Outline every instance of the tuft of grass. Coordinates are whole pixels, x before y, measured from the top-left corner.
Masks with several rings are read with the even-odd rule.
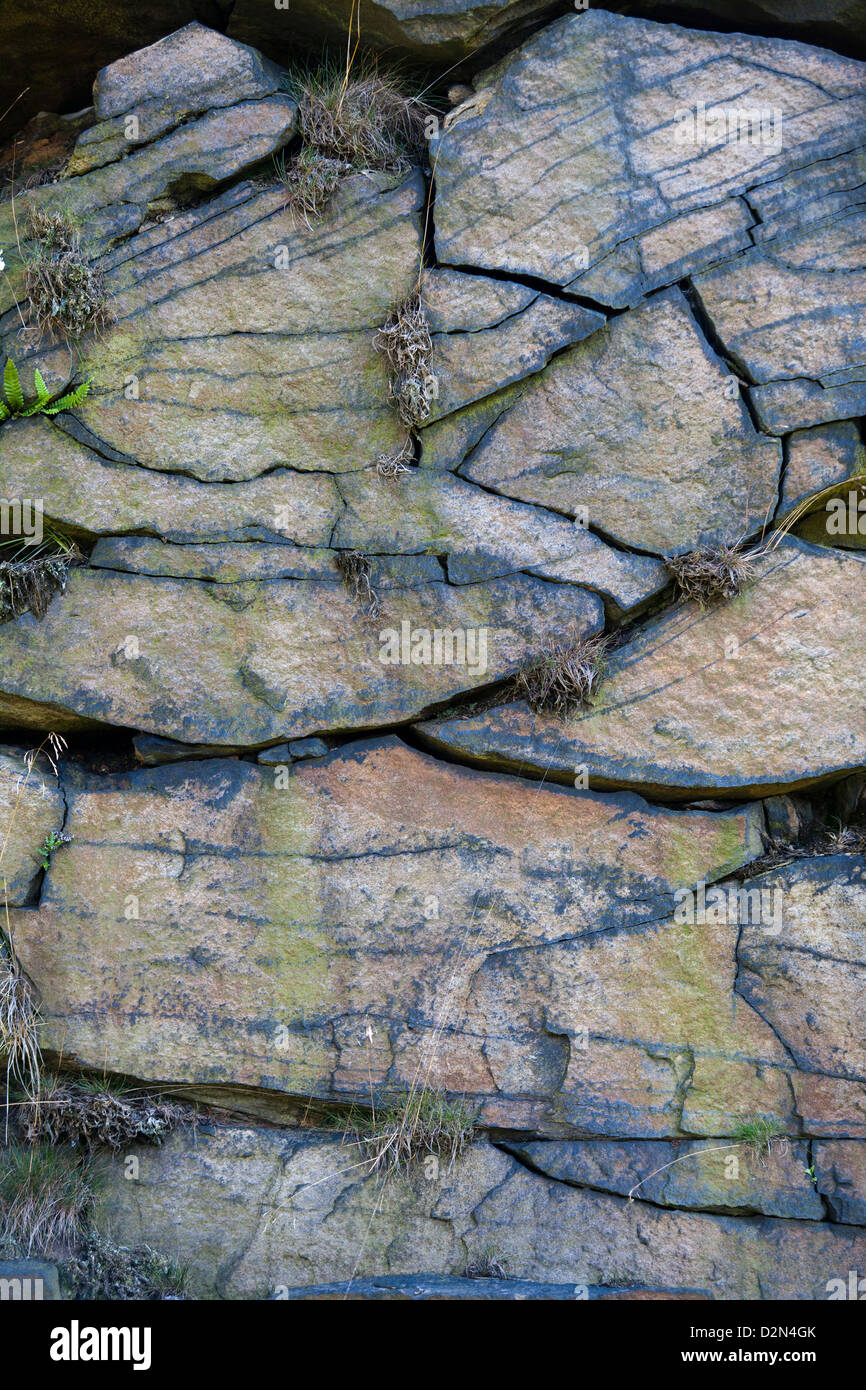
[[[407,167],[423,151],[425,107],[405,89],[397,76],[382,69],[374,55],[344,63],[328,60],[314,67],[296,67],[289,75],[286,88],[297,103],[302,144],[300,151],[287,165],[284,157],[276,162],[277,175],[286,188],[287,206],[307,222],[321,214],[343,177],[354,172],[378,170],[397,171]]]
[[[476,1128],[477,1110],[472,1110],[463,1099],[453,1101],[440,1089],[417,1087],[404,1096],[386,1098],[381,1107],[352,1111],[341,1122],[345,1132],[356,1140],[368,1158],[370,1170],[385,1178],[407,1171],[430,1155],[448,1163],[448,1172],[472,1140]]]
[[[0,1151],[0,1248],[31,1254],[46,1255],[76,1243],[85,1231],[94,1196],[95,1175],[88,1161],[65,1149],[58,1149],[46,1144],[27,1146],[13,1144]]]
[[[390,389],[402,423],[410,432],[428,418],[438,393],[438,381],[431,368],[432,340],[420,293],[415,291],[392,311],[385,323],[377,332],[373,341],[374,347],[386,356],[390,373]]]
[[[508,1277],[506,1265],[499,1257],[493,1245],[487,1245],[481,1255],[467,1264],[463,1272],[463,1277],[474,1279],[491,1278],[505,1279]]]
[[[16,618],[30,610],[39,620],[43,617],[54,594],[65,590],[70,569],[84,558],[75,543],[57,534],[50,534],[38,545],[17,537],[0,542],[0,623]]]
[[[685,554],[664,559],[665,567],[674,579],[683,598],[696,601],[703,607],[733,598],[754,573],[754,556],[745,553],[739,544],[700,547]]]
[[[67,211],[31,209],[28,232],[31,245],[25,257],[24,289],[30,303],[30,317],[38,333],[63,338],[78,338],[88,331],[104,327],[113,320],[102,271],[92,263],[82,246],[79,224]]]
[[[771,1154],[773,1141],[785,1138],[784,1130],[777,1122],[760,1117],[756,1117],[740,1123],[734,1132],[734,1142],[746,1146],[754,1153],[756,1157],[760,1157],[764,1151]]]
[[[21,971],[19,964],[0,936],[0,1056],[5,1057],[7,1097],[10,1080],[15,1080],[29,1092],[38,1090],[42,1059],[38,1038],[40,1014],[30,983]]]
[[[336,560],[337,567],[344,583],[356,601],[361,605],[368,617],[375,619],[380,613],[380,604],[378,596],[370,583],[371,567],[369,559],[356,549],[338,553]]]
[[[515,689],[518,698],[524,698],[535,712],[565,717],[576,708],[588,702],[595,694],[603,676],[608,640],[603,634],[586,638],[550,639],[537,657],[524,665],[515,678]]]
[[[118,1245],[108,1237],[95,1231],[89,1231],[78,1243],[73,1255],[60,1266],[64,1283],[70,1285],[74,1299],[93,1301],[111,1300],[134,1301],[184,1299],[188,1271],[186,1267],[146,1245],[134,1248]]]
[[[31,1092],[29,1100],[21,1109],[19,1121],[25,1138],[32,1144],[43,1140],[55,1145],[67,1143],[90,1151],[99,1147],[108,1147],[115,1152],[129,1144],[143,1141],[159,1145],[172,1130],[183,1124],[196,1124],[195,1112],[184,1106],[148,1095],[113,1080],[80,1078],[69,1082],[56,1078],[37,1095]]]

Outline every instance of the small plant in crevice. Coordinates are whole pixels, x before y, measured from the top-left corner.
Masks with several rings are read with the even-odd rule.
[[[378,596],[371,584],[371,566],[368,558],[356,549],[337,553],[336,564],[344,584],[369,618],[374,619],[380,615],[380,604]]]
[[[391,453],[379,455],[376,466],[379,476],[386,479],[393,479],[410,472],[410,466],[414,456],[411,439],[407,439],[401,448]]]
[[[353,1109],[346,1117],[334,1121],[342,1126],[344,1133],[358,1143],[365,1156],[370,1172],[386,1178],[408,1171],[431,1156],[448,1165],[447,1172],[472,1141],[476,1129],[477,1113],[462,1099],[451,1099],[439,1088],[417,1086],[404,1095],[384,1097],[380,1105],[371,1104],[370,1110]]]
[[[40,1014],[31,984],[23,972],[11,942],[7,908],[6,933],[0,932],[0,1058],[5,1059],[5,1085],[7,1100],[7,1124],[8,1120],[8,1099],[10,1083],[14,1080],[29,1093],[38,1092],[42,1065],[42,1057],[38,1037]]]
[[[397,172],[408,167],[423,152],[425,107],[405,89],[398,76],[384,70],[375,56],[356,57],[356,52],[349,52],[344,63],[328,58],[317,66],[296,68],[288,74],[287,90],[297,103],[301,142],[300,151],[287,161],[283,154],[276,161],[276,171],[285,189],[288,209],[311,225],[310,219],[319,217],[343,178],[352,173],[379,170]]]
[[[637,1191],[653,1178],[679,1164],[694,1159],[700,1159],[708,1155],[744,1148],[765,1167],[767,1159],[775,1153],[781,1158],[789,1152],[790,1138],[778,1122],[764,1117],[755,1117],[743,1121],[738,1125],[731,1139],[720,1144],[694,1149],[660,1166],[634,1184],[627,1194],[629,1202],[634,1201]]]
[[[775,1142],[787,1151],[788,1139],[783,1128],[778,1122],[758,1117],[741,1122],[734,1131],[734,1143],[748,1148],[756,1158],[763,1160],[764,1155],[771,1156]]]
[[[463,1277],[473,1279],[508,1279],[507,1268],[504,1261],[500,1259],[496,1250],[492,1245],[487,1245],[480,1255],[468,1262],[463,1271]]]
[[[138,1142],[160,1144],[169,1133],[183,1125],[195,1127],[198,1119],[194,1110],[114,1079],[55,1077],[43,1083],[38,1095],[32,1095],[20,1110],[19,1125],[25,1138],[32,1143],[44,1140],[53,1144],[67,1143],[88,1150],[104,1147],[117,1151],[126,1145]]]
[[[704,546],[687,553],[666,558],[664,564],[676,583],[680,595],[686,600],[695,600],[703,607],[734,598],[754,573],[755,553],[748,553],[738,544],[715,546]]]
[[[433,348],[431,335],[420,293],[417,289],[394,309],[372,340],[374,347],[386,357],[390,375],[390,390],[402,423],[411,432],[427,420],[438,395],[438,380],[431,366]]]
[[[577,708],[589,702],[596,693],[603,677],[609,639],[604,634],[587,637],[551,638],[544,644],[539,654],[524,665],[515,677],[514,686],[516,697],[525,699],[534,712],[564,717]]]
[[[84,559],[76,544],[57,533],[49,533],[38,544],[22,538],[13,538],[0,542],[0,623],[14,619],[29,611],[39,620],[43,617],[54,594],[65,590],[70,570]]]
[[[39,333],[64,338],[81,336],[88,331],[103,327],[112,321],[103,272],[92,262],[82,246],[80,225],[68,211],[33,208],[30,213],[28,233],[31,245],[25,255],[24,289],[30,304],[30,318]]]
[[[79,1239],[72,1254],[60,1264],[60,1278],[72,1299],[87,1301],[137,1301],[178,1300],[186,1298],[187,1268],[177,1261],[158,1252],[149,1246],[131,1247],[116,1244],[110,1237],[91,1229]]]
[[[56,1148],[48,1144],[28,1145],[12,1144],[0,1151],[0,1250],[11,1254],[36,1255],[52,1255],[75,1244],[84,1235],[93,1203],[98,1176],[88,1159],[65,1148]]]
[[[47,871],[50,867],[52,856],[55,850],[66,844],[71,843],[73,837],[67,835],[61,831],[51,831],[46,836],[40,849],[40,861],[43,869]]]
[[[3,400],[0,400],[0,423],[16,418],[26,418],[40,413],[51,417],[63,411],[75,409],[88,396],[91,380],[81,383],[70,391],[52,397],[38,368],[34,370],[34,382],[37,393],[36,398],[28,402],[24,395],[18,370],[11,358],[7,358],[3,375]]]

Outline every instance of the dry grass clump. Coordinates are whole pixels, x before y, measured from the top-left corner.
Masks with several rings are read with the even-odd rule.
[[[29,237],[33,244],[26,255],[24,289],[30,303],[30,315],[38,332],[60,337],[78,337],[88,331],[108,325],[113,318],[108,302],[103,272],[92,263],[82,247],[79,226],[68,213],[61,211],[46,211],[35,208],[30,212]]]
[[[413,454],[411,440],[407,439],[401,448],[393,453],[379,455],[377,462],[377,474],[386,479],[392,479],[409,472]]]
[[[79,1242],[71,1257],[62,1264],[63,1283],[70,1285],[75,1299],[91,1301],[113,1300],[130,1301],[149,1301],[184,1298],[188,1272],[186,1268],[148,1246],[132,1248],[118,1245],[106,1236],[90,1230]]]
[[[428,418],[438,393],[438,381],[431,368],[432,340],[420,293],[415,291],[394,310],[374,337],[374,347],[385,355],[389,365],[391,394],[396,403],[401,421],[408,430],[413,430]]]
[[[94,1194],[94,1175],[88,1163],[67,1149],[57,1149],[47,1144],[28,1146],[14,1144],[0,1150],[0,1249],[42,1255],[75,1243],[84,1233]]]
[[[754,557],[744,552],[738,544],[701,547],[682,555],[665,559],[665,567],[675,580],[682,595],[686,600],[695,600],[703,606],[733,598],[753,575]]]
[[[418,1087],[407,1095],[387,1100],[383,1107],[360,1112],[354,1110],[344,1122],[345,1132],[352,1134],[368,1157],[370,1170],[385,1178],[407,1171],[413,1166],[431,1156],[448,1164],[447,1172],[471,1142],[475,1132],[477,1113],[462,1100],[451,1100],[439,1089]]]
[[[84,558],[75,543],[59,536],[51,536],[42,543],[34,545],[15,538],[0,543],[0,622],[9,621],[30,610],[39,620],[43,617],[53,596],[65,589],[70,569]]]
[[[424,106],[408,94],[397,77],[382,70],[374,56],[342,64],[329,59],[317,67],[297,69],[289,75],[288,90],[297,103],[302,146],[300,151],[287,166],[284,159],[277,163],[277,172],[286,189],[288,207],[307,222],[320,215],[342,178],[354,172],[374,170],[399,171],[419,155],[424,145]]]
[[[79,1079],[67,1082],[57,1078],[40,1094],[30,1091],[30,1099],[21,1109],[19,1121],[23,1135],[31,1144],[42,1140],[55,1145],[68,1143],[89,1151],[102,1146],[117,1151],[129,1144],[143,1141],[158,1144],[173,1130],[183,1124],[195,1123],[195,1113],[187,1107],[133,1090],[118,1082],[99,1079]]]
[[[504,1279],[508,1278],[506,1266],[492,1246],[487,1246],[481,1255],[467,1264],[463,1272],[463,1277],[474,1279],[491,1278]]]
[[[368,617],[375,619],[380,613],[380,604],[378,596],[371,584],[371,567],[369,559],[356,549],[337,553],[336,564],[344,583],[354,598],[364,610]]]
[[[38,1040],[39,1010],[29,982],[21,971],[17,961],[0,938],[0,1057],[5,1057],[7,1097],[11,1079],[15,1081],[32,1094],[38,1089],[42,1058]]]
[[[529,662],[518,672],[515,682],[517,698],[524,698],[535,712],[563,716],[590,700],[597,690],[603,676],[608,640],[603,634],[586,638],[550,639],[536,658]]]

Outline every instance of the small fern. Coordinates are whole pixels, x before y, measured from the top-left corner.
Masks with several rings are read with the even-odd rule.
[[[18,370],[11,358],[7,358],[3,374],[3,393],[6,400],[0,400],[0,424],[14,417],[24,418],[41,413],[51,417],[65,410],[74,409],[82,403],[89,392],[91,380],[81,383],[71,391],[53,399],[38,367],[34,372],[34,381],[37,393],[36,399],[29,402],[25,400]]]

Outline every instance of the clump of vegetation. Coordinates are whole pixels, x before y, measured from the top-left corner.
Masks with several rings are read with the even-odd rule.
[[[337,553],[336,564],[344,583],[354,598],[365,611],[368,617],[375,619],[380,613],[380,604],[378,596],[371,584],[371,566],[368,558],[356,549]]]
[[[69,1286],[73,1298],[81,1300],[136,1300],[149,1301],[184,1298],[188,1271],[176,1261],[159,1253],[148,1246],[132,1248],[118,1245],[106,1236],[91,1230],[80,1239],[72,1256],[62,1263],[61,1272],[64,1284]]]
[[[472,1140],[475,1131],[477,1115],[463,1100],[450,1100],[442,1090],[418,1086],[404,1096],[386,1099],[381,1107],[362,1111],[353,1110],[343,1122],[346,1132],[355,1138],[368,1158],[370,1170],[385,1178],[406,1171],[429,1156],[448,1163],[448,1172]]]
[[[184,1106],[155,1097],[113,1080],[84,1078],[67,1081],[56,1078],[39,1095],[33,1094],[21,1111],[19,1121],[24,1136],[31,1144],[44,1140],[54,1145],[67,1143],[90,1151],[100,1146],[116,1151],[132,1143],[143,1141],[158,1144],[173,1130],[183,1124],[195,1124],[195,1112]]]
[[[392,479],[410,472],[410,463],[413,457],[411,440],[407,438],[404,444],[400,449],[393,453],[380,455],[377,460],[377,471],[380,476],[386,479]]]
[[[79,224],[67,211],[32,209],[30,214],[29,236],[32,244],[25,259],[24,289],[30,303],[30,317],[39,332],[61,337],[79,337],[88,331],[105,326],[112,320],[103,273],[90,260],[82,246]]]
[[[701,547],[685,554],[667,558],[664,565],[674,579],[683,598],[697,601],[702,607],[734,598],[754,573],[754,556],[743,551],[740,545],[722,545]]]
[[[61,831],[51,831],[46,836],[40,851],[40,861],[43,869],[48,870],[51,862],[51,857],[55,850],[64,844],[71,843],[73,837],[67,835]]]
[[[431,368],[432,340],[420,293],[415,290],[393,311],[374,337],[374,347],[386,356],[390,372],[390,389],[402,423],[410,431],[428,419],[438,392],[438,381]]]
[[[277,162],[277,172],[286,189],[288,207],[307,222],[320,215],[342,179],[351,173],[374,170],[399,171],[420,155],[424,142],[424,106],[407,92],[397,77],[382,70],[375,56],[356,60],[352,54],[344,64],[329,59],[316,67],[297,68],[289,75],[288,90],[297,103],[302,146],[299,153],[287,164],[284,158]]]
[[[549,639],[538,656],[523,666],[514,681],[517,698],[524,698],[535,712],[565,717],[576,708],[586,703],[595,695],[604,673],[608,640],[603,634],[585,638]]]
[[[761,1117],[756,1117],[740,1123],[734,1133],[734,1142],[749,1148],[756,1157],[761,1157],[765,1152],[770,1155],[774,1141],[786,1141],[784,1130],[778,1122]]]
[[[22,418],[40,414],[54,416],[62,411],[74,409],[84,401],[90,389],[91,381],[81,383],[71,391],[52,397],[39,370],[35,369],[34,378],[37,394],[36,399],[28,402],[24,395],[18,370],[12,359],[7,358],[3,375],[3,391],[4,399],[0,401],[0,424],[11,418]]]
[[[463,1277],[474,1279],[491,1278],[504,1279],[508,1277],[506,1267],[493,1246],[487,1246],[479,1257],[467,1263],[463,1273]]]
[[[6,1090],[8,1095],[10,1081],[14,1080],[30,1092],[38,1088],[42,1059],[38,1038],[39,1011],[30,983],[24,975],[11,946],[7,946],[0,934],[0,1055],[6,1060]]]
[[[76,1243],[84,1235],[94,1196],[95,1174],[88,1161],[68,1150],[45,1144],[29,1146],[14,1144],[2,1150],[0,1165],[0,1249],[27,1255],[46,1255]]]
[[[82,561],[83,555],[75,544],[59,534],[52,534],[36,545],[19,537],[0,542],[0,622],[11,620],[30,610],[39,620],[43,617],[54,594],[65,590],[70,569]]]

